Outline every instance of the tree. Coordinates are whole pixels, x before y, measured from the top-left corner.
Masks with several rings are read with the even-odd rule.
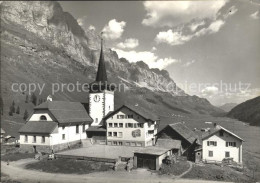
[[[18,105],[16,109],[16,114],[20,114],[20,109]]]
[[[34,92],[31,96],[31,101],[36,107],[37,103],[37,97]]]
[[[26,93],[25,103],[28,103],[29,99],[28,93],[27,95]]]
[[[25,121],[29,116],[28,112],[29,111],[25,110],[23,118]]]
[[[0,97],[0,103],[1,115],[3,115],[3,109],[4,105],[3,100],[1,95]]]
[[[9,116],[13,116],[13,106],[10,106],[9,113],[8,112]]]
[[[15,113],[15,102],[13,100],[12,104],[11,109],[12,107],[12,113]]]

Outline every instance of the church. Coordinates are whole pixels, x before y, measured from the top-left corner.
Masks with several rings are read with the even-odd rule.
[[[89,101],[88,112],[80,102],[60,101],[53,101],[50,96],[47,101],[35,107],[33,113],[29,116],[25,125],[19,130],[20,138],[20,149],[26,152],[54,152],[70,148],[78,144],[83,140],[90,140],[92,144],[96,144],[120,146],[138,146],[142,147],[153,146],[155,143],[155,136],[157,133],[159,117],[152,113],[138,106],[124,105],[115,110],[114,107],[114,95],[115,85],[113,85],[108,82],[104,58],[103,51],[103,39],[101,39],[101,50],[96,78],[94,82],[90,83],[89,88]]]

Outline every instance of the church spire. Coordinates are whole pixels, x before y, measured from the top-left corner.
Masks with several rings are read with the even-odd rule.
[[[102,36],[103,32],[101,32],[101,50],[100,55],[98,68],[96,77],[96,81],[99,82],[105,82],[107,81],[107,77],[105,64],[103,52],[103,38]]]

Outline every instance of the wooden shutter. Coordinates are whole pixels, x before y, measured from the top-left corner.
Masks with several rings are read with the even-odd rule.
[[[207,146],[209,146],[210,145],[208,140],[207,142]]]

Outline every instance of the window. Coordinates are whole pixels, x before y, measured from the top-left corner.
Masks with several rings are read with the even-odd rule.
[[[48,120],[47,119],[45,115],[41,115],[40,118],[40,120],[44,121]]]
[[[126,146],[130,146],[130,142],[126,142],[125,144]]]
[[[113,141],[113,145],[117,145],[117,141]]]
[[[226,142],[226,147],[232,146],[230,147],[236,147],[236,142]]]
[[[122,132],[118,132],[118,137],[122,137]]]
[[[131,142],[131,146],[136,146],[136,143],[135,142]]]
[[[128,123],[127,126],[129,128],[133,128],[133,123]]]
[[[24,142],[28,142],[28,135],[25,135],[25,139]]]
[[[143,144],[138,142],[137,141],[136,146],[141,147],[142,145]]]
[[[225,152],[225,156],[226,158],[230,157],[230,152],[226,151],[228,152]]]
[[[133,118],[133,115],[128,115],[127,118]]]
[[[112,123],[109,123],[109,127],[112,127]]]
[[[82,127],[82,132],[85,132],[85,124],[83,124]]]
[[[114,127],[118,127],[118,123],[114,123]]]
[[[41,142],[44,143],[45,143],[45,136],[42,136]]]
[[[65,134],[62,134],[62,140],[65,140]]]
[[[98,118],[97,119],[96,117],[95,122],[98,123]]]
[[[36,136],[33,136],[33,143],[36,143]]]
[[[143,128],[143,123],[137,123],[137,128]]]
[[[108,132],[108,136],[112,136],[112,132]]]
[[[113,136],[117,137],[117,132],[113,132]]]
[[[207,141],[207,146],[217,146],[217,142],[215,141]]]
[[[213,157],[213,151],[207,151],[209,152],[208,156],[209,154],[209,157]]]
[[[76,125],[76,133],[79,133],[79,125]]]
[[[123,115],[117,115],[117,119],[124,119],[125,116]]]
[[[124,144],[122,142],[118,142],[118,145],[121,146]]]
[[[119,123],[119,127],[122,128],[123,128],[123,123]]]
[[[222,129],[219,133],[219,136],[223,136],[224,134],[223,130]]]

